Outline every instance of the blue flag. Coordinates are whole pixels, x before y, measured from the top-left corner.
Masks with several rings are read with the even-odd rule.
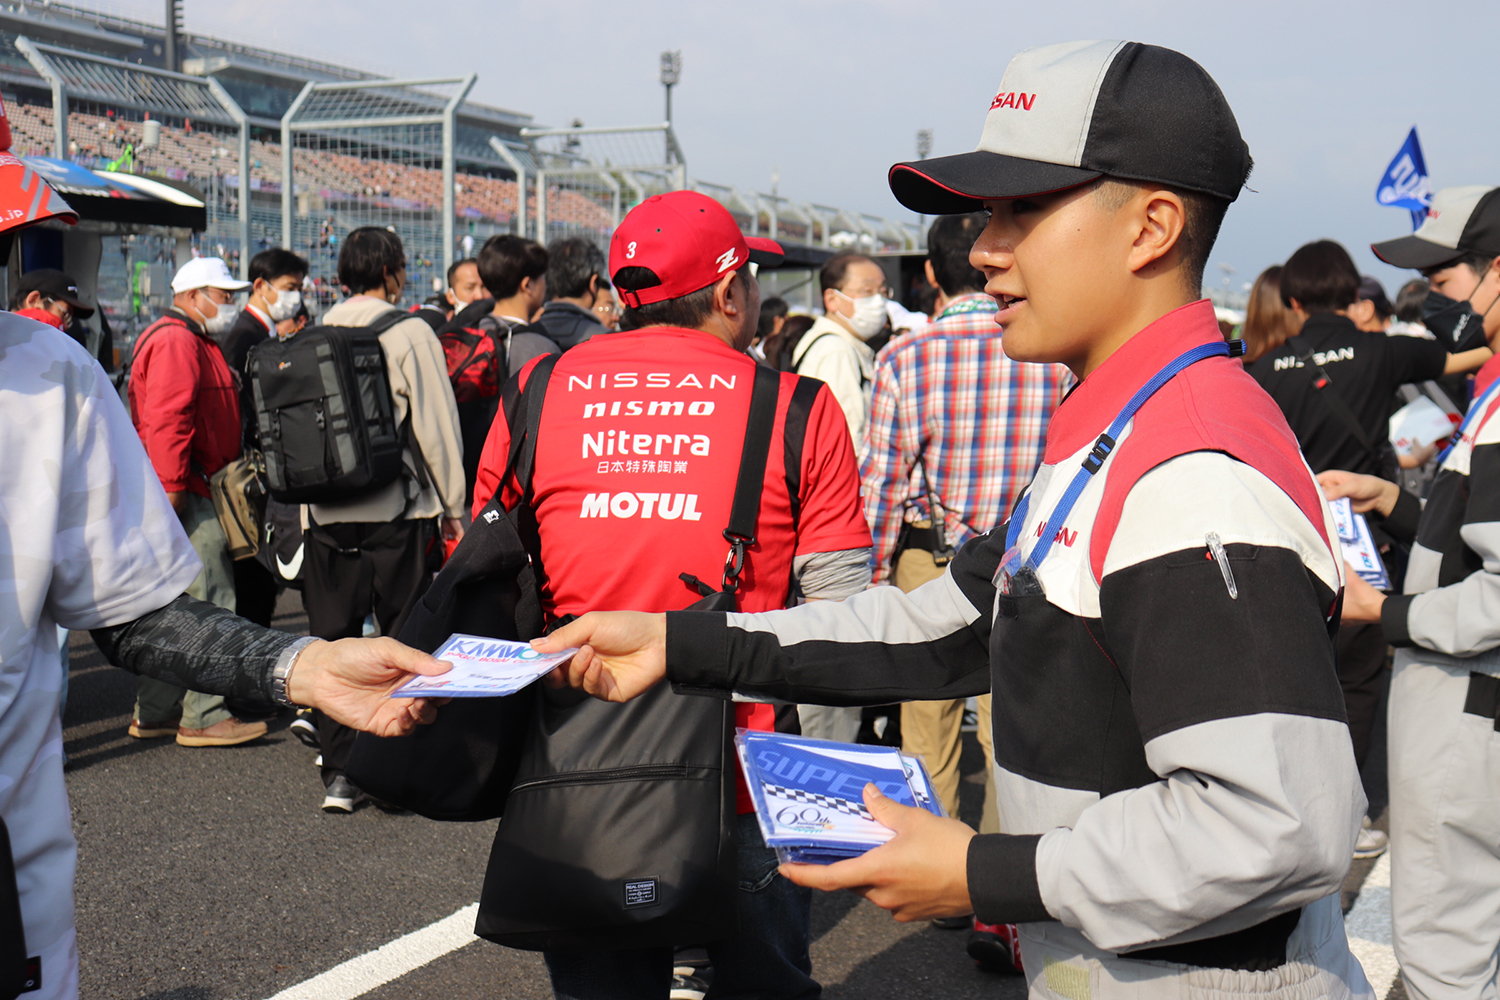
[[[1388,166],[1377,187],[1376,198],[1380,205],[1406,208],[1410,211],[1414,230],[1420,227],[1426,217],[1432,198],[1430,183],[1416,128],[1413,126],[1401,148]]]

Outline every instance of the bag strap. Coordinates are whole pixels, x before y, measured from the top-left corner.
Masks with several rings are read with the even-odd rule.
[[[1333,381],[1323,366],[1312,362],[1314,350],[1310,348],[1307,352],[1295,355],[1305,368],[1310,368],[1313,387],[1325,401],[1332,412],[1345,426],[1379,467],[1383,464],[1383,458],[1346,402],[1338,393],[1326,391]]]
[[[529,506],[531,502],[537,439],[545,397],[553,368],[561,355],[551,354],[542,357],[532,369],[524,390],[519,389],[518,379],[509,379],[502,390],[506,422],[510,430],[510,445],[506,467],[496,491],[497,496],[503,491],[505,483],[513,477],[522,495],[521,503]]]
[[[800,497],[802,462],[806,433],[812,407],[824,383],[808,376],[799,376],[792,395],[784,426],[784,464],[787,492],[791,509],[794,533],[800,522]]]
[[[834,333],[826,331],[809,341],[807,347],[802,352],[800,357],[793,362],[792,371],[799,372],[802,365],[806,360],[813,346],[818,342],[823,339],[836,336]],[[792,353],[796,352],[795,346]],[[798,346],[800,346],[800,340]]]
[[[726,562],[722,589],[732,593],[738,589],[738,578],[743,568],[746,549],[756,542],[756,530],[764,483],[765,470],[774,429],[781,373],[757,364],[740,464],[729,522],[722,535],[731,544]]]

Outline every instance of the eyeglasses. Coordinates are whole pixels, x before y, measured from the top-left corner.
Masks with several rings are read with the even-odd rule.
[[[52,299],[44,299],[44,303],[49,307],[62,306],[61,313],[53,309],[54,315],[57,315],[63,325],[66,326],[71,323],[73,316],[73,312],[70,305],[60,300]]]

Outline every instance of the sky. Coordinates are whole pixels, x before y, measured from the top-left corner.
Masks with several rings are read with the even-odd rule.
[[[1174,47],[1198,60],[1222,86],[1257,163],[1247,189],[1229,211],[1205,281],[1238,288],[1309,240],[1335,238],[1393,293],[1410,274],[1379,263],[1368,244],[1410,232],[1409,214],[1374,202],[1376,183],[1413,125],[1417,125],[1434,186],[1500,183],[1500,144],[1489,103],[1500,35],[1500,3],[1426,0],[1421,4],[1319,0],[1218,3],[1207,0],[1053,0],[1043,3],[954,0],[743,0],[735,4],[655,0],[532,0],[184,0],[186,30],[249,44],[277,48],[386,75],[480,74],[472,99],[533,115],[539,124],[626,125],[661,121],[660,51],[681,50],[683,69],[673,96],[675,126],[692,178],[766,192],[776,171],[781,195],[889,217],[915,219],[891,197],[884,178],[891,163],[915,158],[916,131],[933,130],[933,156],[973,149],[1009,58],[1025,48],[1081,38],[1122,38]],[[151,20],[161,18],[161,0],[112,0],[104,6]]]

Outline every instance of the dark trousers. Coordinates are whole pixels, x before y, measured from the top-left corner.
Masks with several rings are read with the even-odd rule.
[[[310,634],[329,640],[361,636],[365,618],[373,613],[384,635],[394,635],[412,604],[421,596],[431,579],[427,569],[426,543],[434,536],[430,520],[405,520],[387,523],[347,523],[311,526],[305,537],[303,602],[308,616]],[[319,732],[323,759],[322,774],[325,787],[343,773],[356,732],[315,711],[314,720]]]
[[[264,627],[269,627],[274,614],[279,588],[277,581],[270,571],[255,558],[245,558],[233,562],[233,572],[236,601],[236,612],[239,616]]]
[[[737,896],[739,928],[736,938],[706,944],[714,973],[709,998],[743,998],[747,1000],[817,1000],[822,989],[812,977],[809,951],[811,890],[796,885],[777,873],[777,854],[765,846],[754,814],[738,816],[739,890]],[[594,952],[544,952],[557,1000],[640,1000],[644,998],[666,998],[669,992],[674,948],[666,946],[660,948]]]
[[[1380,685],[1386,660],[1387,644],[1381,627],[1377,622],[1358,625],[1345,625],[1340,628],[1337,641],[1337,670],[1344,697],[1357,766],[1362,767],[1370,749],[1380,694]]]

